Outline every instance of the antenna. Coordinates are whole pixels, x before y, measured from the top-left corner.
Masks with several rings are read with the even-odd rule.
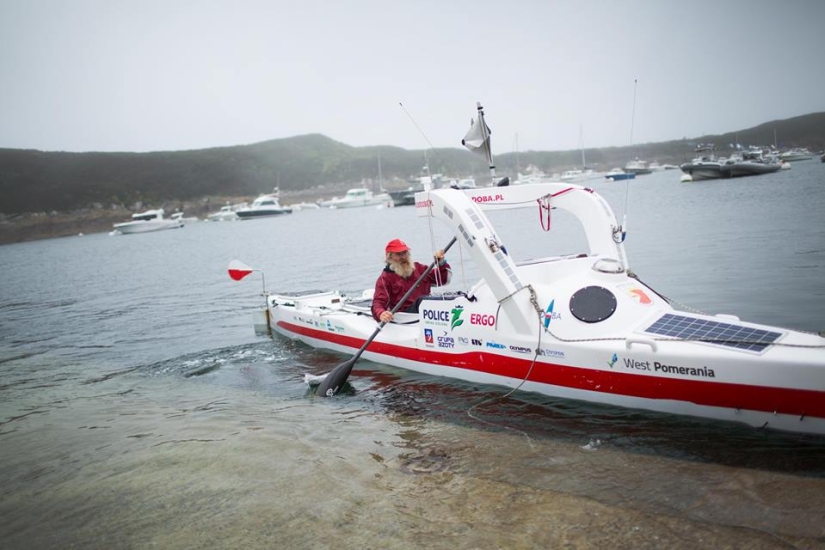
[[[633,134],[635,115],[636,90],[637,84],[637,79],[634,79],[634,86],[633,103],[631,120],[630,133],[630,146],[634,145],[633,144]]]
[[[627,234],[627,217],[629,198],[629,179],[625,179],[626,193],[625,204],[621,228],[621,242],[624,242]],[[633,132],[635,116],[636,91],[637,87],[637,79],[634,79],[634,89],[632,110],[630,132],[630,145],[632,148],[633,140]]]
[[[413,118],[401,102],[399,102],[399,105],[411,121],[421,134],[431,149],[442,165],[446,166],[446,162],[442,159],[435,148],[429,140],[426,135]],[[427,162],[428,170],[429,173],[429,162]],[[425,159],[426,157],[426,149],[425,151]]]

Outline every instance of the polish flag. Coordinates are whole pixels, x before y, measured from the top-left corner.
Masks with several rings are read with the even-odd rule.
[[[228,266],[228,272],[230,277],[235,281],[239,281],[250,274],[255,270],[242,262],[238,260],[232,260]]]

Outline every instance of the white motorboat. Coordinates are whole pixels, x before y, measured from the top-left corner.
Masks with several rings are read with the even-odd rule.
[[[624,171],[628,173],[633,173],[637,175],[644,175],[649,174],[653,171],[649,167],[647,162],[637,158],[630,161],[624,166]]]
[[[371,290],[351,297],[332,291],[303,295],[266,295],[266,327],[283,336],[351,356],[358,349],[364,359],[423,373],[564,398],[631,408],[745,423],[756,427],[825,435],[825,339],[819,335],[743,321],[731,315],[711,315],[680,311],[630,271],[623,243],[624,233],[607,202],[592,189],[561,182],[468,190],[436,189],[416,194],[416,215],[425,220],[439,220],[453,232],[462,251],[451,255],[454,272],[461,267],[454,260],[472,261],[481,277],[473,286],[423,300],[417,313],[397,313],[394,322],[380,326],[370,315]],[[587,247],[581,253],[559,257],[542,255],[547,243],[531,242],[531,259],[514,258],[490,218],[505,210],[507,223],[534,223],[538,207],[543,229],[549,230],[551,212],[564,211],[580,221]],[[239,280],[244,274],[230,264],[230,275]]]
[[[301,202],[299,203],[294,203],[288,206],[294,211],[309,210],[316,210],[320,208],[318,204],[314,202]]]
[[[579,183],[592,179],[599,178],[604,174],[596,172],[591,169],[575,169],[573,170],[569,170],[562,173],[559,179],[564,182]]]
[[[239,204],[231,205],[228,203],[217,212],[212,213],[207,216],[208,221],[234,221],[239,219],[236,213],[237,210],[248,207],[248,203],[244,202]]]
[[[248,207],[237,209],[235,213],[239,219],[243,220],[267,217],[292,213],[292,208],[281,206],[279,202],[279,195],[277,191],[276,192],[262,195],[255,199],[252,204]]]
[[[183,227],[184,223],[180,218],[164,218],[164,209],[152,209],[144,212],[132,214],[132,221],[112,225],[113,230],[121,234],[129,234],[142,233]]]
[[[366,188],[355,188],[347,191],[346,195],[341,198],[335,198],[325,201],[319,203],[321,207],[336,208],[346,208],[370,206],[381,206],[390,207],[394,204],[391,196],[385,192],[375,194],[370,190]]]
[[[182,224],[198,222],[199,220],[198,218],[193,216],[185,217],[184,212],[177,211],[170,216],[170,219],[180,221]]]
[[[805,160],[809,160],[813,158],[814,154],[806,148],[793,148],[778,155],[780,160],[788,162],[800,161]]]
[[[567,170],[569,171],[564,171],[560,177],[561,181],[568,182],[577,182],[585,180],[585,173],[581,170]]]

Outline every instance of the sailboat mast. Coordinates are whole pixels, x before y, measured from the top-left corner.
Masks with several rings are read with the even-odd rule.
[[[384,190],[383,183],[383,178],[382,173],[381,162],[380,153],[378,156],[378,167],[379,187],[379,191],[383,191]]]

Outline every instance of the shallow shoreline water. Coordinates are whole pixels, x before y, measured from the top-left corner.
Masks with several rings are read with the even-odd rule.
[[[235,257],[264,270],[268,289],[279,292],[337,288],[354,292],[371,285],[380,268],[380,248],[389,238],[403,237],[421,258],[449,237],[420,223],[409,208],[299,212],[289,218],[222,224],[196,224],[180,230],[122,237],[96,235],[1,246],[0,261],[10,268],[0,292],[0,544],[4,548],[584,548],[825,548],[825,440],[821,438],[558,400],[418,375],[360,360],[347,390],[334,399],[315,399],[303,383],[303,373],[328,373],[343,357],[285,340],[255,335],[249,314],[260,306],[262,281],[256,274],[237,284],[226,277],[227,262]],[[744,319],[814,331],[825,328],[825,239],[823,170],[813,164],[782,174],[686,186],[656,174],[629,187],[629,263],[645,281],[668,296],[702,310],[738,314]],[[623,185],[598,188],[621,216],[627,194]]]

